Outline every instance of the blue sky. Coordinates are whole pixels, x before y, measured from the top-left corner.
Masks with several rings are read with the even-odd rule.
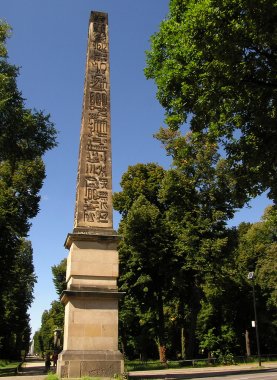
[[[153,135],[163,123],[163,110],[155,98],[155,84],[145,79],[143,72],[145,65],[145,52],[149,47],[150,36],[158,30],[159,24],[168,12],[168,0],[80,0],[1,0],[0,18],[6,20],[13,28],[12,37],[8,40],[9,61],[21,67],[18,84],[28,107],[39,109],[51,114],[51,118],[59,132],[58,138],[59,146],[45,155],[47,177],[41,192],[40,214],[33,220],[29,238],[33,244],[35,269],[38,280],[35,289],[35,300],[30,310],[31,324],[34,333],[39,327],[43,311],[50,308],[51,301],[57,298],[52,280],[51,266],[58,264],[68,253],[63,246],[67,233],[72,233],[75,196],[80,127],[89,16],[91,10],[108,12],[109,17],[111,80],[112,159],[113,163],[113,191],[119,191],[121,177],[128,167],[137,163],[156,162],[167,168],[169,161],[159,142],[154,139]],[[242,221],[255,222],[259,220],[266,205],[271,203],[265,196],[251,202],[252,208],[241,210],[231,224],[235,225]],[[119,216],[114,214],[114,228],[118,226]]]

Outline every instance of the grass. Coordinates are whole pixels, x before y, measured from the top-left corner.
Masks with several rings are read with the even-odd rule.
[[[211,366],[205,362],[198,360],[200,361],[195,361],[194,365],[193,365],[191,360],[186,361],[168,361],[167,364],[164,364],[157,360],[158,361],[150,361],[142,362],[138,360],[135,360],[131,361],[125,361],[125,369],[127,372],[131,371],[150,370],[171,369],[176,369],[185,367],[189,368],[190,367],[200,367]]]
[[[137,360],[127,361],[126,359],[125,364],[125,371],[129,372],[130,371],[149,370],[156,370],[168,368],[178,368],[178,366],[170,367],[172,366],[167,366],[158,361],[140,362],[142,361]]]
[[[59,377],[54,373],[50,373],[50,371],[46,377],[46,380],[59,380]]]
[[[0,363],[0,377],[12,376],[16,374],[18,366],[19,366],[21,362],[17,361],[2,360],[1,358]]]
[[[228,365],[233,364],[240,365],[253,363],[257,363],[258,359],[253,357],[253,358],[246,360],[248,361],[238,360],[235,358],[234,362],[226,363],[215,362],[209,363],[205,360],[198,359],[181,361],[168,361],[167,365],[163,364],[158,361],[147,361],[143,362],[138,360],[129,360],[131,361],[125,360],[125,372],[133,371],[154,370],[166,369],[189,368],[199,368],[208,367],[215,366],[213,367]],[[267,360],[269,358],[263,358],[263,365]],[[273,359],[272,357],[270,361],[276,361],[276,357]]]

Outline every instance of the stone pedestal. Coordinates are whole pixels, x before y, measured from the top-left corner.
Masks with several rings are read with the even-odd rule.
[[[122,355],[118,350],[118,301],[120,294],[117,290],[116,280],[118,276],[118,263],[117,244],[118,238],[116,234],[104,232],[106,234],[69,234],[65,246],[70,249],[67,266],[67,290],[63,292],[62,301],[65,305],[64,350],[60,353],[57,368],[57,374],[63,378],[79,378],[84,376],[97,377],[111,377],[124,371],[124,364]]]
[[[123,372],[124,369],[123,366],[122,356],[120,352],[99,351],[77,351],[76,350],[72,351],[62,352],[60,360],[58,363],[58,373],[61,378],[80,378],[84,376],[94,377],[98,377],[113,378],[115,374],[119,374]]]

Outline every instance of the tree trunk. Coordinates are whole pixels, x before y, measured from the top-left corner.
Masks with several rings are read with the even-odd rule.
[[[190,307],[190,322],[186,332],[186,358],[188,359],[192,359],[195,357],[196,339],[196,331],[197,319],[200,308],[200,295],[199,290],[196,285],[192,288]]]
[[[158,343],[159,359],[161,363],[165,363],[167,362],[166,351],[164,322],[164,314],[163,305],[162,292],[159,292],[158,297]]]
[[[184,327],[182,327],[181,330],[181,355],[182,359],[185,359],[185,340]]]
[[[251,356],[250,341],[249,331],[246,328],[245,335],[246,351],[246,355],[247,357]]]
[[[165,363],[167,362],[166,353],[166,347],[161,345],[159,347],[159,359],[161,363]]]

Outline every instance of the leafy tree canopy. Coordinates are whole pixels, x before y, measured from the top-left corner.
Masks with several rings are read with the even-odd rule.
[[[5,23],[0,21],[0,93],[1,97],[0,104],[0,226],[1,257],[8,263],[7,256],[12,257],[12,249],[19,242],[19,238],[27,235],[30,226],[29,219],[37,215],[39,208],[40,192],[45,176],[45,169],[42,157],[46,151],[56,146],[56,131],[49,115],[45,115],[39,111],[33,111],[25,107],[25,101],[17,87],[16,81],[19,72],[16,67],[7,62],[6,40],[10,32],[10,27]],[[5,272],[9,273],[6,265]]]
[[[212,141],[216,141],[224,151],[234,175],[243,190],[246,199],[270,188],[270,197],[276,201],[277,197],[276,177],[277,163],[276,147],[277,139],[276,117],[277,97],[277,4],[271,0],[255,0],[250,2],[245,0],[171,0],[168,18],[161,23],[159,31],[152,37],[151,50],[147,52],[147,67],[145,71],[147,78],[153,78],[157,85],[157,98],[166,111],[166,123],[170,129],[179,129],[184,122],[189,122],[192,132],[201,140],[205,134]]]
[[[142,335],[147,325],[149,335],[157,342],[160,359],[163,363],[166,359],[165,340],[164,299],[172,296],[171,278],[174,272],[171,268],[173,264],[171,257],[174,251],[171,249],[172,241],[169,227],[165,219],[163,205],[159,200],[159,192],[165,172],[159,165],[152,164],[138,164],[129,168],[122,178],[122,192],[114,194],[114,208],[121,212],[123,216],[119,230],[123,238],[120,243],[119,252],[121,268],[120,289],[126,291],[127,295],[122,305],[121,312],[123,328],[123,335],[127,334],[124,328],[128,321],[139,325],[141,329],[140,335],[142,340],[148,340]],[[130,308],[135,308],[137,318],[130,318]],[[132,326],[133,331],[140,330]]]
[[[57,265],[52,266],[52,268],[53,280],[56,291],[59,296],[61,296],[62,292],[66,289],[66,273],[67,259],[65,258]]]
[[[277,266],[276,262],[277,252],[277,213],[276,206],[271,206],[266,209],[261,221],[250,226],[246,232],[240,237],[240,241],[237,258],[236,258],[238,265],[245,273],[245,278],[248,271],[255,271],[256,282],[262,289],[268,301],[268,305],[277,308]]]
[[[54,332],[57,328],[62,330],[64,325],[64,305],[60,301],[54,300],[51,304],[50,309],[43,312],[41,320],[41,326],[39,330],[35,333],[34,337],[35,353],[44,353],[48,350],[54,350]],[[66,264],[67,260],[64,259],[57,265],[52,266],[53,282],[58,296],[61,296],[62,292],[66,287]]]
[[[16,356],[21,349],[27,347],[30,333],[28,309],[32,301],[33,286],[35,281],[34,270],[32,262],[32,249],[30,244],[24,240],[28,233],[30,226],[30,219],[36,216],[39,210],[40,192],[45,176],[45,168],[42,158],[45,152],[56,146],[56,131],[49,115],[45,115],[40,111],[28,109],[25,104],[25,100],[17,87],[18,68],[8,62],[8,54],[6,46],[6,41],[11,29],[8,24],[0,20],[0,248],[0,259],[1,263],[0,274],[0,312],[3,317],[0,323],[0,342],[6,350],[6,355]]]
[[[29,317],[28,310],[33,300],[33,290],[36,279],[34,272],[33,259],[33,251],[30,242],[22,239],[16,252],[13,252],[14,256],[13,264],[12,268],[9,268],[7,283],[3,287],[1,283],[1,313],[2,317],[0,323],[0,358],[17,359],[21,357],[21,350],[28,350],[31,331],[29,324]]]

